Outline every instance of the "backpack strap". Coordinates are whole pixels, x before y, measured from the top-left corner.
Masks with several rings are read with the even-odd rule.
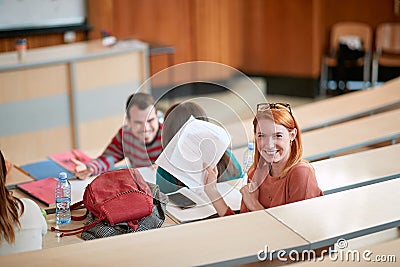
[[[80,216],[76,216],[72,215],[71,218],[71,220],[76,221],[81,221],[88,217],[87,216],[89,212],[86,208],[86,212],[85,214]],[[74,210],[81,208],[79,207],[84,207],[83,202],[83,200],[80,201],[75,203],[70,207],[71,211]]]
[[[75,203],[70,206],[70,209],[73,210],[77,209],[81,206],[83,205],[83,200],[80,201]]]
[[[73,229],[56,229],[55,227],[51,227],[51,231],[61,233],[60,237],[69,236],[70,236],[82,233],[82,232],[87,230],[91,228],[105,218],[101,217],[91,223],[87,225]]]
[[[90,211],[86,210],[85,214],[84,214],[80,216],[71,216],[71,220],[76,221],[81,221],[87,218],[87,216],[89,212]]]
[[[138,221],[136,220],[132,221],[127,222],[128,226],[135,231],[137,230],[138,226]]]

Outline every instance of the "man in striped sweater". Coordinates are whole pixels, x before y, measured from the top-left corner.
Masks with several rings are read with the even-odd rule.
[[[100,157],[91,161],[84,166],[78,162],[75,174],[79,179],[85,179],[92,175],[97,175],[114,167],[114,164],[126,158],[129,160],[131,167],[137,168],[138,167],[151,166],[162,152],[161,136],[162,124],[159,122],[154,104],[154,100],[151,95],[143,93],[137,93],[129,96],[126,105],[126,125],[122,126],[117,133],[112,139],[110,143]]]

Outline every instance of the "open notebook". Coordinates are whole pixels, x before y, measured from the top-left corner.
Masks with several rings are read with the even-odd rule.
[[[74,172],[76,166],[74,162],[73,163],[71,159],[73,158],[83,163],[84,164],[88,163],[92,158],[85,154],[85,153],[78,149],[73,149],[73,150],[49,155],[49,158],[64,168],[71,172]]]
[[[52,177],[48,177],[43,179],[25,183],[19,184],[18,183],[17,188],[36,199],[42,203],[47,206],[53,206],[55,203],[55,187],[57,179]],[[95,177],[90,178],[85,180],[72,179],[70,180],[71,186],[71,205],[83,199],[84,192],[87,185],[92,182]]]
[[[191,189],[184,187],[175,192],[181,193],[196,203],[195,207],[184,209],[179,208],[171,202],[167,204],[167,211],[169,215],[172,219],[182,223],[194,221],[218,216],[216,211],[207,195],[205,193],[203,189]],[[240,191],[233,184],[234,181],[228,181],[230,182],[217,183],[217,187],[220,193],[223,197],[225,201],[232,210],[236,211],[240,211],[241,199],[242,197]],[[238,179],[236,183],[241,184],[241,179]]]

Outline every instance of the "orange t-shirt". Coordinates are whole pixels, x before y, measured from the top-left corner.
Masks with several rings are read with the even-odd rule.
[[[290,169],[286,176],[279,178],[272,177],[269,173],[259,188],[259,201],[265,208],[269,208],[320,196],[324,194],[318,186],[313,167],[308,162],[299,162]],[[240,212],[242,213],[249,211],[242,200]],[[229,207],[224,216],[235,214]],[[252,175],[251,175],[248,180],[251,181]]]

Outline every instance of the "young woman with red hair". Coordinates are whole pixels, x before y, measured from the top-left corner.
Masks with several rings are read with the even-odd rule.
[[[289,104],[283,103],[265,103],[257,105],[257,113],[253,121],[255,140],[255,151],[254,162],[248,172],[248,184],[241,188],[242,200],[240,212],[245,212],[265,209],[323,195],[317,183],[313,167],[306,161],[302,159],[302,148],[301,133],[298,124],[294,118]],[[205,177],[205,191],[220,216],[230,215],[235,214],[225,202],[218,191],[215,184],[218,173],[217,169],[212,169],[207,166],[207,174]]]

